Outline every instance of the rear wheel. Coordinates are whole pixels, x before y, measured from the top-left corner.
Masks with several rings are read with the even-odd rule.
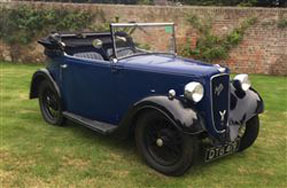
[[[238,151],[242,151],[250,147],[255,141],[258,135],[259,131],[259,127],[260,123],[259,122],[259,118],[257,114],[256,116],[255,116],[246,122],[246,124],[244,128],[245,129],[242,134],[241,137],[241,139],[239,149]]]
[[[62,125],[64,122],[64,118],[62,114],[62,107],[60,98],[57,93],[54,87],[49,81],[46,80],[42,82],[39,89],[39,103],[41,112],[44,120],[50,124],[55,125]]]
[[[137,122],[135,133],[136,143],[139,152],[147,163],[150,166],[156,170],[167,175],[171,175],[176,176],[181,175],[189,169],[192,164],[195,154],[197,150],[197,145],[194,138],[184,134],[175,127],[171,121],[160,113],[156,111],[151,111],[142,115]]]

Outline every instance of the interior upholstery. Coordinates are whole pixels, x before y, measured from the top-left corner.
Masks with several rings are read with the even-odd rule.
[[[60,37],[61,42],[65,43],[65,52],[70,55],[76,57],[88,59],[99,60],[109,61],[113,55],[113,51],[112,50],[113,46],[113,42],[111,36],[111,34],[107,32],[108,33],[91,33],[69,34],[61,34]],[[117,52],[118,56],[121,57],[133,54],[134,53],[133,48],[133,42],[131,38],[124,32],[118,32],[117,35],[126,38],[126,40],[116,40]],[[101,41],[102,45],[95,45],[95,41]]]
[[[121,57],[128,56],[128,55],[132,55],[134,53],[132,49],[129,47],[120,47],[122,48],[117,48],[117,55]],[[113,52],[113,49],[111,48],[110,47],[107,51],[107,55],[110,56],[112,56]]]
[[[74,56],[77,57],[88,59],[99,60],[104,60],[104,59],[101,54],[100,54],[96,52],[83,52],[81,53],[75,53]]]

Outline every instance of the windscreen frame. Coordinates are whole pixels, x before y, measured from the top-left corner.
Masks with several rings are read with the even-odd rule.
[[[173,44],[172,49],[173,47],[174,51],[173,55],[176,55],[177,53],[176,41],[175,32],[175,24],[173,23],[111,23],[110,26],[111,37],[112,41],[113,51],[113,56],[111,56],[115,59],[118,59],[116,48],[115,30],[116,28],[127,27],[138,27],[136,26],[143,27],[162,27],[171,26],[172,28],[172,35],[171,35],[173,40]]]

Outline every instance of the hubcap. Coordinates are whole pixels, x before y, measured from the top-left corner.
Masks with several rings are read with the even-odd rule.
[[[163,145],[163,140],[160,138],[159,137],[156,141],[156,143],[158,147],[162,147]]]

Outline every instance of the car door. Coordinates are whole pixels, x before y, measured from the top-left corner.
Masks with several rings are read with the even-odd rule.
[[[98,60],[78,59],[80,58],[67,57],[65,61],[61,66],[62,85],[61,89],[62,89],[64,105],[67,111],[81,116],[99,121],[105,122],[113,124],[117,121],[118,117],[117,118],[116,111],[117,101],[115,97],[116,93],[114,89],[115,85],[116,73],[115,75],[111,68],[111,63],[108,61]]]

